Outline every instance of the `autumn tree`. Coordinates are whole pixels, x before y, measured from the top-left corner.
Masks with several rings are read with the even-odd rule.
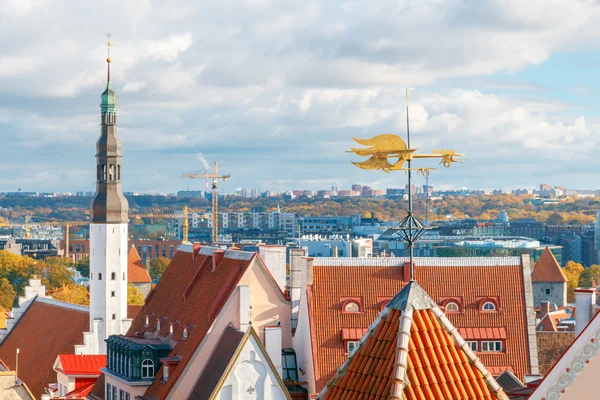
[[[76,262],[75,267],[81,274],[82,276],[89,277],[90,270],[89,259],[89,255],[84,255],[80,260]]]
[[[548,225],[560,225],[564,223],[564,220],[561,214],[557,213],[553,213],[548,216],[547,221],[546,221]]]
[[[90,300],[90,295],[88,290],[85,286],[73,284],[69,284],[62,287],[51,290],[46,294],[50,295],[55,300],[63,301],[68,303],[81,305],[85,306],[89,306]]]
[[[150,275],[153,280],[156,279],[160,278],[164,272],[167,268],[170,262],[170,260],[164,257],[157,257],[159,258],[152,259],[150,262],[150,272],[149,270]]]
[[[72,272],[68,269],[75,267],[70,258],[52,257],[48,257],[43,261],[43,265],[45,266],[43,278],[44,284],[46,284],[48,289],[59,288],[73,283],[72,276]]]
[[[589,288],[593,286],[592,280],[594,280],[596,284],[600,283],[600,265],[593,265],[589,268],[583,270],[580,275],[578,286],[582,288]]]
[[[10,283],[8,279],[2,278],[0,281],[0,311],[7,311],[11,310],[16,296],[16,292]]]
[[[130,305],[142,305],[144,304],[145,298],[141,291],[132,284],[130,283],[128,286],[127,304]]]
[[[580,277],[585,268],[580,264],[572,261],[568,261],[563,271],[567,278],[567,302],[572,302],[575,300],[574,291],[579,285]]]

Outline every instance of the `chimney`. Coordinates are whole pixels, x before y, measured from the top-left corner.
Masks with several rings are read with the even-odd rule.
[[[264,326],[264,341],[265,347],[270,358],[275,368],[281,377],[282,371],[282,331],[281,326]]]
[[[585,328],[591,320],[594,315],[594,306],[596,302],[596,288],[575,288],[576,306],[576,313],[575,336],[578,336]]]
[[[306,255],[306,249],[291,249],[290,252],[290,291],[289,291],[292,309],[291,316],[291,322],[292,332],[296,329],[298,321],[299,305],[302,292],[302,268],[305,263],[303,259]]]
[[[405,261],[404,263],[403,270],[403,281],[406,282],[410,281],[410,263],[409,261]]]
[[[540,319],[544,317],[550,310],[550,303],[547,301],[541,301],[540,304],[540,315],[539,313]]]
[[[223,260],[225,252],[222,250],[215,250],[213,251],[212,262],[212,267],[211,272],[215,271],[215,270],[220,262]]]
[[[266,267],[269,271],[280,288],[283,293],[286,288],[286,246],[268,245],[258,245],[258,252]]]

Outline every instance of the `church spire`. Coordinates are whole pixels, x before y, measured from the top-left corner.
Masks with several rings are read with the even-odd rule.
[[[110,77],[110,67],[111,63],[110,52],[112,46],[109,33],[107,64],[107,85],[101,96],[101,135],[97,142],[97,186],[96,193],[92,201],[91,208],[92,223],[128,223],[128,205],[127,201],[122,193],[121,184],[121,144],[117,136],[116,120],[117,116],[117,110],[116,95],[112,88]]]

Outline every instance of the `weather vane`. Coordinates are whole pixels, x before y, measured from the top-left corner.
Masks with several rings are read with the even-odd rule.
[[[387,173],[391,171],[405,171],[407,175],[408,187],[408,208],[406,217],[400,222],[399,229],[409,248],[410,280],[414,281],[414,267],[413,263],[414,243],[424,234],[426,230],[413,214],[412,193],[412,170],[427,176],[435,168],[411,168],[411,162],[416,159],[424,159],[435,158],[440,159],[440,164],[447,168],[456,162],[460,162],[456,158],[465,156],[449,149],[435,150],[429,154],[418,154],[416,149],[410,148],[410,139],[408,97],[408,88],[406,92],[407,130],[407,142],[395,134],[382,134],[369,139],[352,139],[358,143],[370,147],[364,148],[351,148],[351,152],[361,156],[370,156],[368,160],[361,162],[353,162],[354,165],[362,169],[371,170],[381,170]]]

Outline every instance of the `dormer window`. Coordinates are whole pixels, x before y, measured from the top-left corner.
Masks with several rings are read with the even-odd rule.
[[[148,327],[149,325],[149,319],[148,315],[146,315],[145,320],[145,326]]]
[[[478,308],[480,312],[496,312],[500,311],[499,301],[499,297],[480,297],[475,299],[478,303]]]
[[[347,297],[341,299],[342,301],[341,307],[343,313],[359,313],[363,312],[362,299],[363,298],[357,297]]]
[[[156,330],[159,331],[160,331],[161,327],[161,324],[159,319],[157,319],[156,326]]]
[[[453,302],[447,302],[445,306],[445,311],[448,312],[452,313],[453,312],[459,312],[460,310],[459,306],[457,303]]]
[[[172,322],[169,326],[169,334],[171,334],[172,336],[173,332],[173,325]]]
[[[483,303],[482,310],[485,311],[496,311],[496,305],[492,302],[488,302],[490,301]]]
[[[184,327],[183,331],[182,336],[183,339],[187,339],[188,335],[188,332],[187,327]]]
[[[462,297],[444,297],[440,299],[440,307],[447,313],[459,313],[464,311]]]
[[[152,360],[150,359],[144,359],[142,363],[142,378],[153,378],[154,376],[154,364]]]

